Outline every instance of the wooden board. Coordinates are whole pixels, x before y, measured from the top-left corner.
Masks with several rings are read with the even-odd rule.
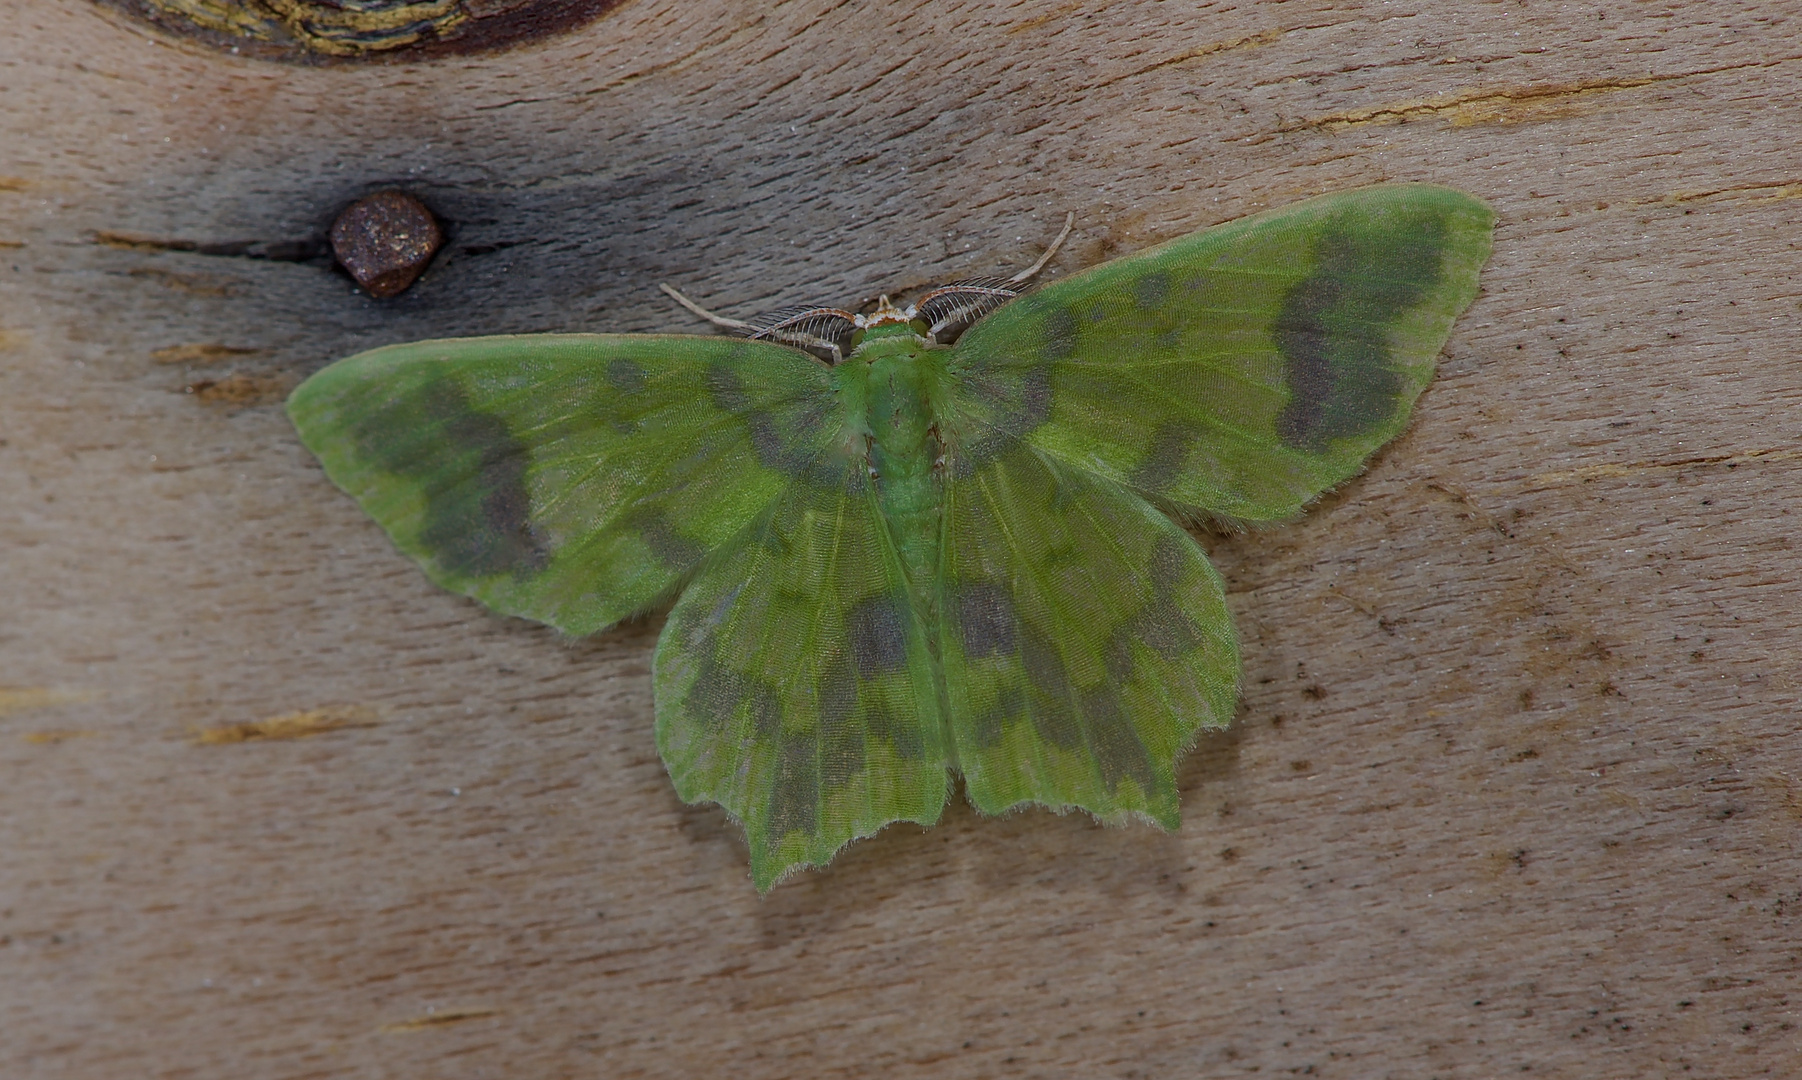
[[[1796,1076],[1802,1069],[1802,736],[1798,732],[1802,407],[1802,4],[1186,4],[892,5],[641,0],[566,36],[503,53],[414,64],[274,65],[165,39],[80,0],[15,0],[0,45],[0,1074],[10,1077],[1113,1076]],[[1500,211],[1495,256],[1408,434],[1294,526],[1205,539],[1227,579],[1247,654],[1243,716],[1187,759],[1181,832],[1109,828],[1037,811],[984,821],[959,803],[934,830],[898,826],[760,900],[749,884],[742,841],[718,809],[680,805],[653,750],[648,666],[657,620],[577,643],[436,591],[320,473],[278,408],[287,387],[341,354],[420,336],[544,330],[699,330],[653,288],[662,279],[738,316],[789,301],[848,302],[1029,262],[1068,209],[1079,222],[1058,274],[1253,210],[1374,180],[1434,180],[1480,193]],[[305,254],[349,199],[390,184],[416,191],[444,217],[452,241],[410,293],[378,303]],[[312,736],[208,742],[202,732],[274,719]]]

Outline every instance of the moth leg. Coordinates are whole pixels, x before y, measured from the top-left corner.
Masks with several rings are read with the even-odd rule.
[[[1043,254],[1032,266],[1008,279],[1008,284],[1022,284],[1029,281],[1043,269],[1060,249],[1073,227],[1075,213],[1067,212],[1066,219],[1062,229]]]
[[[750,331],[754,329],[750,323],[740,320],[718,315],[703,308],[666,283],[659,283],[659,289],[691,312],[716,325],[724,328],[742,331]]]

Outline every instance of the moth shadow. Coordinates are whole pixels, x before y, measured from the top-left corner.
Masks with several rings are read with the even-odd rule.
[[[898,902],[912,908],[947,902],[957,893],[953,886],[960,830],[946,828],[965,805],[955,798],[936,826],[927,827],[911,822],[895,822],[873,836],[850,843],[827,866],[804,869],[779,882],[758,904],[755,915],[762,946],[774,948],[817,937],[854,921],[868,922],[875,910]],[[719,818],[727,832],[735,834],[733,846],[742,866],[749,858],[743,835],[721,812]]]
[[[1100,895],[1119,900],[1138,895],[1178,891],[1187,860],[1180,837],[1142,821],[1107,825],[1080,811],[1061,812],[1033,806],[985,821],[969,841],[970,879],[986,897],[1017,896],[1055,904],[1072,895]]]
[[[616,663],[634,669],[619,674],[650,674],[651,659],[667,618],[668,609],[662,608],[645,615],[629,618],[599,633],[581,637],[568,636],[553,628],[522,619],[505,616],[496,616],[502,621],[513,626],[523,624],[544,634],[560,646],[563,658],[568,662],[578,664]]]
[[[1061,813],[1041,807],[1023,807],[995,817],[981,815],[963,798],[960,785],[937,824],[929,828],[903,821],[846,847],[828,867],[805,870],[777,885],[757,907],[756,918],[763,942],[772,948],[835,929],[850,920],[868,921],[876,908],[899,903],[915,909],[955,906],[974,892],[981,903],[1011,895],[1025,899],[1081,893],[1121,900],[1153,894],[1174,901],[1186,895],[1195,839],[1145,823],[1105,824],[1078,810]],[[1186,829],[1206,827],[1210,792],[1237,777],[1246,725],[1237,722],[1224,730],[1204,734],[1178,767],[1178,786],[1184,794]],[[684,830],[744,863],[748,856],[742,833],[718,808],[687,808]]]
[[[1236,778],[1239,772],[1242,747],[1248,727],[1245,710],[1242,706],[1231,724],[1222,729],[1204,732],[1177,765],[1176,779],[1179,792],[1183,795],[1185,804],[1194,802],[1190,796],[1209,786],[1216,786]],[[1185,812],[1192,812],[1193,808],[1185,805]]]
[[[1183,799],[1184,825],[1173,833],[1141,821],[1107,825],[1080,811],[1059,812],[1040,807],[1022,808],[996,818],[984,818],[969,810],[971,875],[978,887],[990,894],[1023,890],[1061,894],[1082,892],[1120,899],[1152,893],[1174,897],[1187,891],[1183,881],[1190,867],[1193,838],[1182,835],[1211,817],[1200,794],[1237,776],[1244,728],[1237,722],[1225,729],[1204,734],[1177,766],[1177,784]]]

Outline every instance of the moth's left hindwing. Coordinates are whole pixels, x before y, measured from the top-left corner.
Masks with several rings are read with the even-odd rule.
[[[791,484],[823,466],[840,414],[827,370],[791,348],[733,339],[668,335],[532,335],[429,341],[376,349],[332,364],[295,390],[287,409],[303,440],[339,484],[443,587],[472,596],[498,611],[542,621],[573,635],[589,634],[660,603],[713,551],[742,530]]]

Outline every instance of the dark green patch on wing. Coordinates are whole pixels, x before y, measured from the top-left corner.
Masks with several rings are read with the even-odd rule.
[[[1179,511],[1248,520],[1281,519],[1357,471],[1371,452],[1401,431],[1455,319],[1475,296],[1477,275],[1489,252],[1493,215],[1479,199],[1430,185],[1382,185],[1322,197],[1222,225],[1083,272],[1015,300],[968,330],[957,343],[951,369],[962,378],[958,408],[985,421],[988,442],[973,443],[963,469],[979,468],[1019,436],[1070,465],[1122,483]]]
[[[796,483],[737,542],[709,562],[674,606],[656,652],[655,679],[657,743],[682,799],[717,802],[746,826],[755,883],[763,890],[796,867],[825,864],[842,845],[901,819],[931,824],[947,799],[949,758],[939,714],[936,680],[924,627],[911,604],[897,552],[860,460],[842,464],[837,488]]]
[[[1108,821],[1139,815],[1173,828],[1179,815],[1174,763],[1199,730],[1227,725],[1234,710],[1238,667],[1236,645],[1220,582],[1191,537],[1164,515],[1113,482],[1069,468],[1016,437],[971,471],[954,468],[945,493],[945,549],[939,642],[957,761],[973,804],[990,814],[1027,801],[1057,808],[1080,807]],[[981,419],[948,425],[959,445],[986,445]]]
[[[1277,433],[1286,445],[1317,454],[1326,453],[1333,440],[1354,439],[1393,420],[1412,400],[1405,366],[1391,362],[1390,326],[1421,303],[1440,279],[1448,243],[1446,216],[1436,213],[1419,213],[1379,234],[1349,226],[1325,233],[1315,244],[1316,262],[1307,276],[1288,290],[1274,325],[1276,345],[1287,362],[1286,380],[1291,399],[1277,418]]]
[[[302,384],[288,404],[297,429],[336,483],[347,490],[440,585],[474,596],[499,611],[544,621],[574,635],[591,633],[665,600],[707,555],[743,529],[790,485],[842,484],[846,459],[838,441],[842,422],[827,370],[795,349],[723,338],[634,335],[536,335],[424,342],[379,349],[338,362]]]
[[[475,410],[458,384],[444,380],[422,388],[416,396],[395,400],[387,409],[358,416],[349,426],[352,439],[363,459],[378,469],[417,487],[423,497],[418,530],[421,543],[438,553],[438,561],[449,572],[466,578],[529,573],[543,568],[549,555],[531,520],[531,502],[526,477],[530,449],[518,441],[500,418]],[[436,482],[447,472],[464,478],[464,482],[449,485]]]

